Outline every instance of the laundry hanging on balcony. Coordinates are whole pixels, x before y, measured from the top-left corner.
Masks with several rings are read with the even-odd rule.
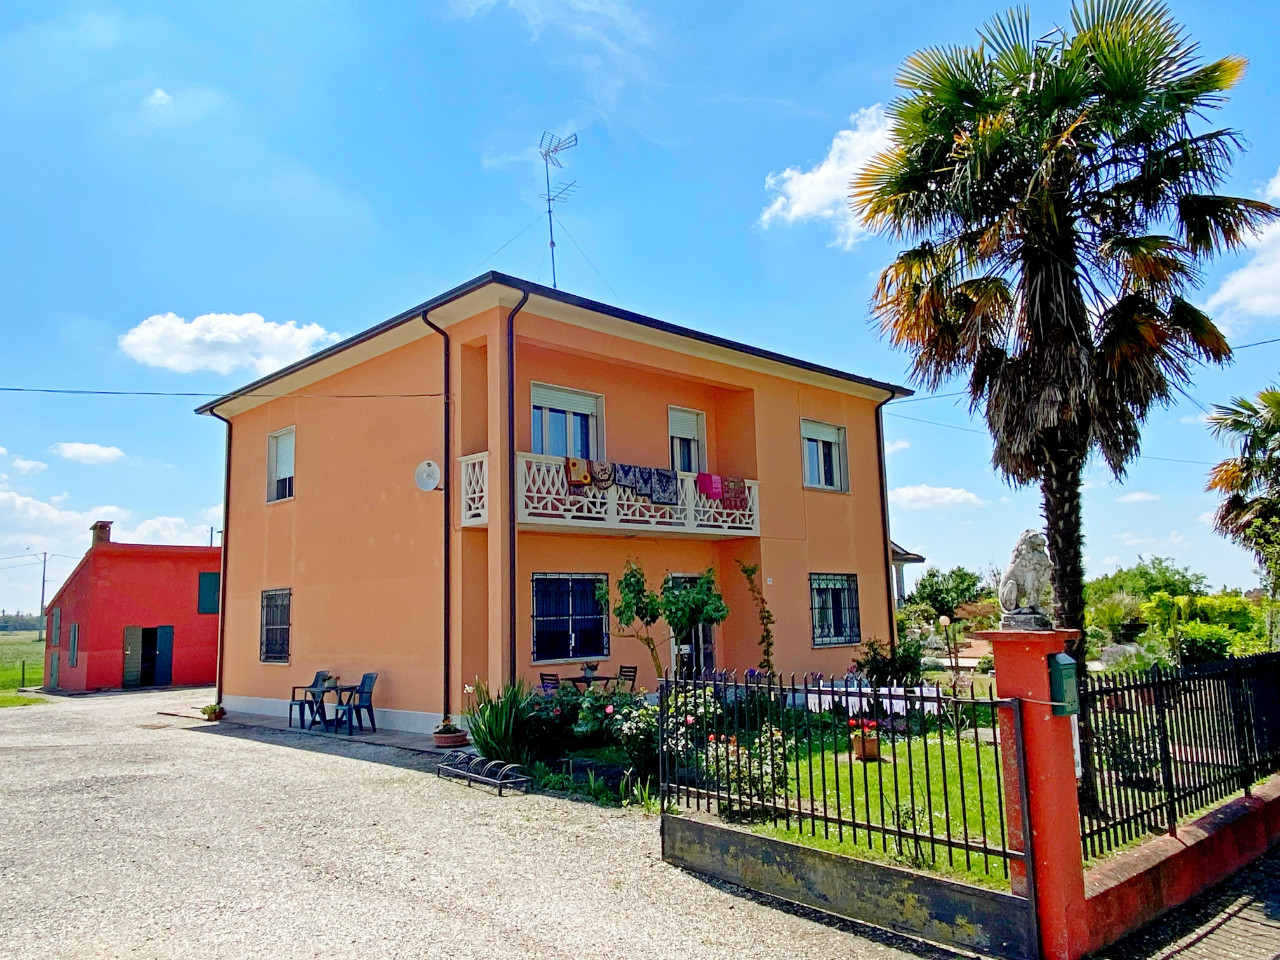
[[[565,464],[567,481],[570,487],[590,486],[592,482],[592,476],[590,462],[586,458],[566,457]]]
[[[634,491],[638,495],[652,498],[653,488],[653,480],[655,468],[643,466],[639,466],[635,468],[635,474]]]
[[[748,510],[749,502],[746,481],[742,479],[725,477],[722,481],[722,488],[723,492],[722,501],[724,508],[732,510]]]
[[[723,487],[721,475],[707,473],[697,473],[696,482],[698,493],[706,499],[720,501],[723,497]]]
[[[637,467],[629,464],[615,463],[613,481],[616,486],[634,489],[636,485],[636,475]]]
[[[590,464],[592,482],[597,489],[606,490],[615,483],[615,466],[612,462],[592,460]]]
[[[651,500],[654,504],[669,505],[676,505],[679,501],[678,477],[675,471],[662,468],[654,468],[653,476]]]

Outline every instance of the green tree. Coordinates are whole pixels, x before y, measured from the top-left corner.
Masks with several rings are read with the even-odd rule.
[[[1123,593],[1135,598],[1146,599],[1161,591],[1172,596],[1199,596],[1208,594],[1206,575],[1191,572],[1189,567],[1178,567],[1172,558],[1155,556],[1150,558],[1140,558],[1137,564],[1091,580],[1085,584],[1085,600],[1090,605],[1101,603],[1118,593]]]
[[[907,598],[907,604],[925,604],[939,615],[954,617],[958,606],[979,599],[983,594],[983,581],[980,575],[961,566],[957,566],[944,573],[936,566],[929,566],[916,582],[912,592]]]
[[[1274,386],[1259,392],[1255,399],[1237,398],[1227,405],[1216,405],[1209,417],[1210,427],[1215,436],[1235,446],[1235,455],[1224,460],[1211,469],[1208,489],[1220,494],[1222,498],[1213,523],[1217,532],[1252,551],[1260,562],[1264,562],[1269,524],[1280,523],[1280,389]]]
[[[1158,0],[1077,0],[1069,27],[1039,37],[1026,10],[1013,10],[985,25],[979,45],[923,49],[906,60],[896,79],[905,92],[890,106],[891,144],[853,182],[853,201],[868,228],[907,246],[881,275],[872,308],[890,342],[913,354],[912,379],[932,390],[954,377],[966,376],[970,409],[983,412],[994,443],[993,464],[1014,485],[1039,484],[1052,560],[1057,618],[1063,627],[1084,628],[1081,485],[1085,460],[1095,451],[1118,478],[1139,451],[1140,428],[1152,406],[1167,404],[1198,361],[1226,362],[1231,349],[1211,319],[1188,299],[1207,260],[1223,250],[1238,250],[1280,211],[1262,201],[1218,195],[1242,142],[1235,130],[1192,128],[1243,76],[1247,61],[1235,55],[1204,64],[1183,29]]]
[[[639,641],[650,654],[656,677],[662,677],[663,669],[656,642],[652,634],[653,627],[662,616],[662,601],[660,596],[648,588],[644,571],[640,565],[628,558],[623,573],[616,583],[618,600],[612,611],[618,626],[617,635]],[[597,590],[597,600],[608,610],[610,598],[607,583],[601,583]]]

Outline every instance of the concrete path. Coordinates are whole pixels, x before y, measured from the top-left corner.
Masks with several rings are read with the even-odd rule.
[[[956,956],[850,923],[828,924],[801,910],[787,910],[682,872],[660,861],[657,820],[638,811],[606,809],[543,795],[502,797],[437,779],[427,754],[326,737],[163,716],[211,702],[209,690],[149,692],[52,699],[45,705],[0,710],[0,958],[450,958],[598,958],[786,960],[952,958]]]

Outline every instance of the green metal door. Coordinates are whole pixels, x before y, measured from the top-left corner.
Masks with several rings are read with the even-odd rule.
[[[154,686],[169,686],[172,682],[172,656],[174,636],[174,626],[169,625],[157,627],[157,647]]]
[[[59,661],[60,651],[56,649],[51,651],[50,664],[50,675],[46,686],[50,689],[58,689]]]
[[[124,663],[122,687],[136,687],[140,685],[142,647],[142,627],[131,626],[124,629]]]

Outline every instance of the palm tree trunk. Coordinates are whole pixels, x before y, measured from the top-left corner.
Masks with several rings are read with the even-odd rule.
[[[1080,663],[1084,660],[1084,610],[1082,549],[1083,545],[1081,499],[1082,474],[1085,460],[1084,454],[1065,450],[1047,450],[1042,484],[1043,514],[1046,522],[1048,547],[1053,563],[1052,580],[1055,598],[1055,618],[1059,627],[1081,631],[1080,636],[1067,643],[1066,652]]]

